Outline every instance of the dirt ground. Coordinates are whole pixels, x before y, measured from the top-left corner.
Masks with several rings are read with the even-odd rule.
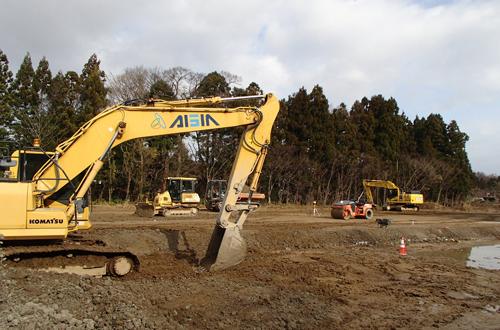
[[[98,237],[111,247],[125,248],[137,255],[140,261],[140,270],[123,277],[94,277],[57,273],[34,269],[44,264],[44,259],[32,260],[29,267],[4,261],[0,270],[0,329],[29,329],[433,329],[500,329],[500,271],[469,267],[467,260],[472,247],[500,244],[500,212],[483,207],[473,211],[422,210],[416,213],[375,212],[373,219],[336,220],[331,218],[328,207],[319,207],[320,216],[311,216],[312,207],[264,207],[249,216],[242,233],[248,247],[246,259],[241,263],[222,272],[212,273],[198,271],[198,260],[204,256],[217,216],[203,209],[196,218],[138,218],[132,206],[94,206],[93,227],[82,235]],[[376,218],[389,218],[394,221],[386,228],[379,228],[375,222]],[[405,237],[407,256],[400,255],[400,238]]]

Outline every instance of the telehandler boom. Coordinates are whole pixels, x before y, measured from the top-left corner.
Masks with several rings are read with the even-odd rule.
[[[82,126],[71,138],[57,146],[53,153],[47,153],[37,146],[24,149],[19,148],[13,153],[6,153],[4,148],[0,158],[0,171],[4,171],[0,183],[1,206],[0,239],[4,241],[65,239],[69,232],[91,228],[90,209],[85,197],[109,150],[122,143],[132,139],[240,126],[245,128],[240,140],[226,194],[205,256],[199,264],[210,271],[221,270],[243,261],[246,251],[245,240],[239,235],[248,214],[252,209],[251,194],[255,191],[269,145],[272,127],[279,110],[279,102],[273,94],[223,99],[219,97],[173,101],[152,100],[140,105],[130,102],[116,105],[103,111]],[[260,107],[246,107],[229,108],[212,106],[225,102],[251,98],[264,98],[266,102]],[[251,175],[249,204],[244,205],[236,203],[239,194]],[[232,212],[237,213],[236,220],[229,220]],[[40,156],[46,159],[40,162]],[[72,186],[79,179],[79,183]]]

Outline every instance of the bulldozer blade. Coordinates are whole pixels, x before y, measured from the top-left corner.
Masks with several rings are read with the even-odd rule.
[[[212,234],[211,240],[206,253],[205,257],[200,260],[200,266],[211,272],[223,270],[239,263],[244,259],[246,252],[246,243],[240,234],[240,229],[235,226],[224,228],[216,225]]]
[[[137,204],[136,205],[136,214],[141,217],[154,217],[154,214],[155,210],[153,205],[146,202],[141,202]]]

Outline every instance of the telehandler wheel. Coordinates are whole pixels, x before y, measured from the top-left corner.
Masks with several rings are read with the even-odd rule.
[[[365,218],[367,219],[371,219],[373,215],[373,210],[371,209],[367,209],[365,213]]]

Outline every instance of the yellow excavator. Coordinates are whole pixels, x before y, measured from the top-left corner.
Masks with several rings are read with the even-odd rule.
[[[156,215],[161,215],[165,217],[172,216],[195,216],[199,213],[199,209],[198,205],[200,201],[200,197],[195,191],[196,178],[172,177],[168,177],[165,181],[166,190],[157,194],[152,202],[139,202],[136,206],[136,214],[142,217],[153,217]]]
[[[237,151],[225,196],[204,258],[200,259],[200,266],[209,271],[223,270],[242,261],[246,252],[246,244],[240,233],[249,212],[253,210],[251,198],[247,204],[237,203],[237,199],[248,179],[251,192],[256,190],[258,181],[269,146],[271,130],[279,110],[279,102],[273,94],[255,96],[228,98],[215,97],[172,101],[152,100],[140,103],[134,101],[122,103],[106,109],[82,126],[71,138],[57,146],[54,152],[45,152],[37,143],[32,147],[24,148],[17,143],[0,143],[0,194],[2,202],[0,216],[0,240],[4,241],[3,253],[6,258],[20,259],[32,255],[66,255],[97,253],[106,260],[104,265],[111,274],[124,275],[138,265],[136,256],[118,251],[108,251],[91,246],[84,248],[82,244],[70,244],[67,239],[68,233],[91,228],[90,206],[86,197],[90,186],[102,166],[106,156],[113,147],[132,139],[232,127],[245,127]],[[246,106],[231,108],[214,106],[221,103],[262,97],[266,100],[260,108]],[[63,240],[64,244],[34,247],[30,244],[18,243],[34,240]]]
[[[371,187],[387,189],[387,193],[386,204],[381,208],[384,210],[391,211],[419,211],[419,205],[424,203],[423,195],[418,190],[410,191],[405,191],[394,184],[393,182],[384,180],[363,180],[363,184],[368,200],[375,205],[371,191]]]

